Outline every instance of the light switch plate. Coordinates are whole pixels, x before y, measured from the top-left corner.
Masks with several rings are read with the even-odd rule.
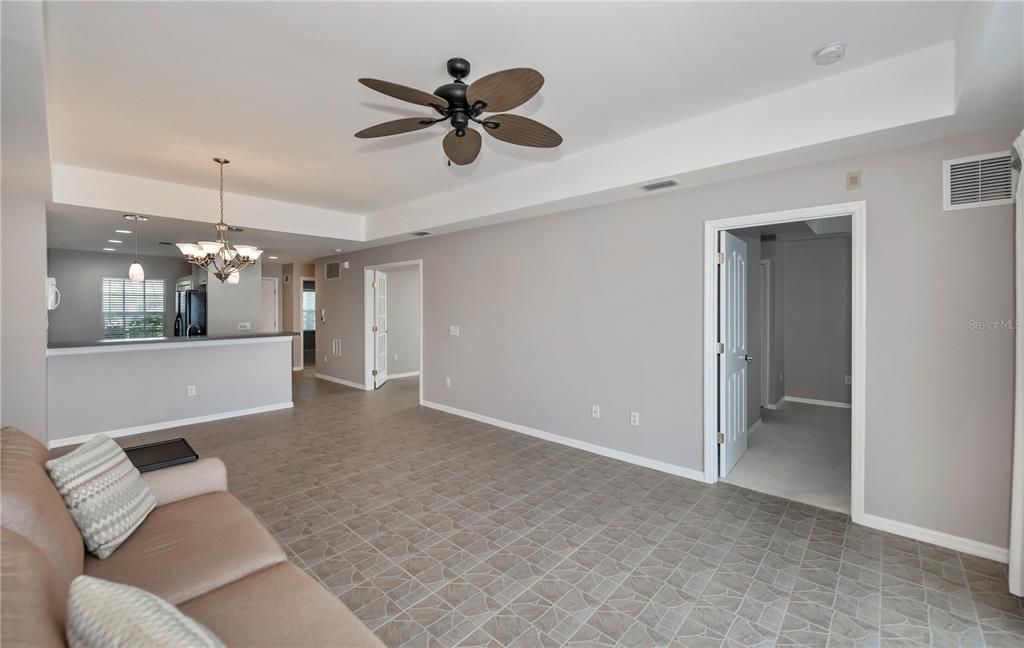
[[[640,416],[639,412],[630,412],[630,425],[635,426],[640,426]]]
[[[460,327],[456,325],[450,325],[449,328],[449,335],[452,336],[459,336],[460,334]]]

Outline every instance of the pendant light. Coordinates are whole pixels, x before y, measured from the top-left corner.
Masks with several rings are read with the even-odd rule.
[[[215,158],[212,160],[220,166],[220,219],[216,226],[217,234],[217,241],[200,241],[196,243],[178,243],[177,246],[190,263],[208,270],[222,282],[238,284],[240,271],[255,265],[263,251],[254,246],[246,245],[231,245],[226,239],[226,232],[230,229],[224,220],[224,166],[231,161],[224,158]]]
[[[135,256],[133,262],[130,266],[128,274],[129,281],[133,283],[140,283],[144,281],[145,275],[143,267],[139,261],[138,256],[138,243],[140,222],[148,221],[148,217],[132,214],[124,215],[125,220],[130,220],[135,222],[135,226],[134,230],[135,236]]]

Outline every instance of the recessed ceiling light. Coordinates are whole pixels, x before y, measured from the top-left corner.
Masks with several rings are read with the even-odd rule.
[[[114,248],[105,247],[101,250],[108,252],[113,252],[117,250]]]
[[[280,257],[276,256],[268,256],[268,259],[272,260],[276,260]]]
[[[123,219],[130,220],[136,222],[145,222],[149,220],[149,217],[133,214],[127,214],[123,215]]]
[[[121,240],[112,239],[108,239],[107,243],[120,244],[124,242]]]
[[[116,231],[115,229],[115,233],[122,234],[130,234],[134,233],[130,230],[117,229]]]
[[[338,253],[342,252],[342,249],[338,248],[334,250],[337,254]]]
[[[816,64],[820,66],[830,65],[838,62],[844,58],[846,49],[846,44],[842,42],[836,41],[824,45],[815,52],[814,56]]]

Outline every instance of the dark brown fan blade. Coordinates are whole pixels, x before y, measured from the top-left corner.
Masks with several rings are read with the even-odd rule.
[[[374,138],[393,135],[410,132],[426,128],[434,123],[431,119],[416,117],[395,120],[386,122],[367,128],[356,133],[354,137],[361,138]]]
[[[472,163],[477,157],[481,148],[482,139],[478,131],[471,129],[466,129],[463,136],[458,136],[456,130],[451,130],[442,143],[444,151],[451,162],[458,165],[466,165]]]
[[[517,145],[544,148],[551,148],[559,146],[563,141],[561,136],[554,130],[538,122],[528,118],[512,114],[502,114],[493,116],[487,118],[487,122],[492,122],[498,124],[497,128],[484,127],[487,133],[500,140]]]
[[[415,104],[427,106],[438,106],[442,108],[447,108],[449,103],[444,99],[432,94],[402,85],[380,80],[367,78],[362,78],[358,81],[365,86],[379,92],[397,99]]]
[[[488,112],[503,112],[514,108],[526,102],[536,94],[544,83],[544,77],[536,70],[529,68],[514,68],[489,74],[471,83],[467,90],[467,99],[471,106],[478,101],[482,101],[487,104],[484,110]]]

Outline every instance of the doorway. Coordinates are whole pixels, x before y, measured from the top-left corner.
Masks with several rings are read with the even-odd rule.
[[[816,469],[825,475],[824,461],[799,460],[791,470],[771,469],[771,477],[808,494],[809,503],[850,512],[856,522],[863,518],[864,439],[865,289],[864,241],[866,204],[859,202],[709,221],[705,222],[705,481],[713,483],[722,479],[729,481],[758,472],[750,469],[763,454],[748,453],[748,447],[761,449],[786,436],[777,434],[782,424],[793,427],[792,443],[768,448],[775,453],[809,449],[831,429],[836,439],[845,439],[847,449],[825,448],[831,452],[844,452],[842,468],[849,467],[848,484],[841,484],[844,501],[818,499],[812,482]],[[830,367],[828,377],[844,387],[849,398],[836,397],[835,403],[785,392],[784,340],[777,329],[785,297],[778,286],[787,269],[782,259],[761,264],[759,231],[798,231],[805,221],[819,224],[805,238],[812,238],[822,231],[832,237],[847,236],[847,284],[843,305],[849,342],[846,364],[839,375]],[[770,483],[762,489],[753,484],[754,489],[802,501],[791,492],[772,492]],[[803,371],[794,385],[806,384],[807,377]],[[846,233],[837,233],[836,224],[846,223]],[[748,247],[759,250],[751,258]],[[815,430],[822,434],[806,436]]]
[[[316,282],[314,277],[302,277],[302,295],[301,308],[302,320],[302,337],[303,359],[304,366],[316,366],[316,322],[317,318],[316,301]]]
[[[422,401],[422,336],[423,288],[421,259],[365,267],[364,291],[365,337],[365,389],[380,389],[391,380],[418,377],[420,381],[420,396]]]
[[[278,277],[262,277],[261,292],[261,331],[271,333],[280,331],[280,323],[281,301],[279,296]]]

